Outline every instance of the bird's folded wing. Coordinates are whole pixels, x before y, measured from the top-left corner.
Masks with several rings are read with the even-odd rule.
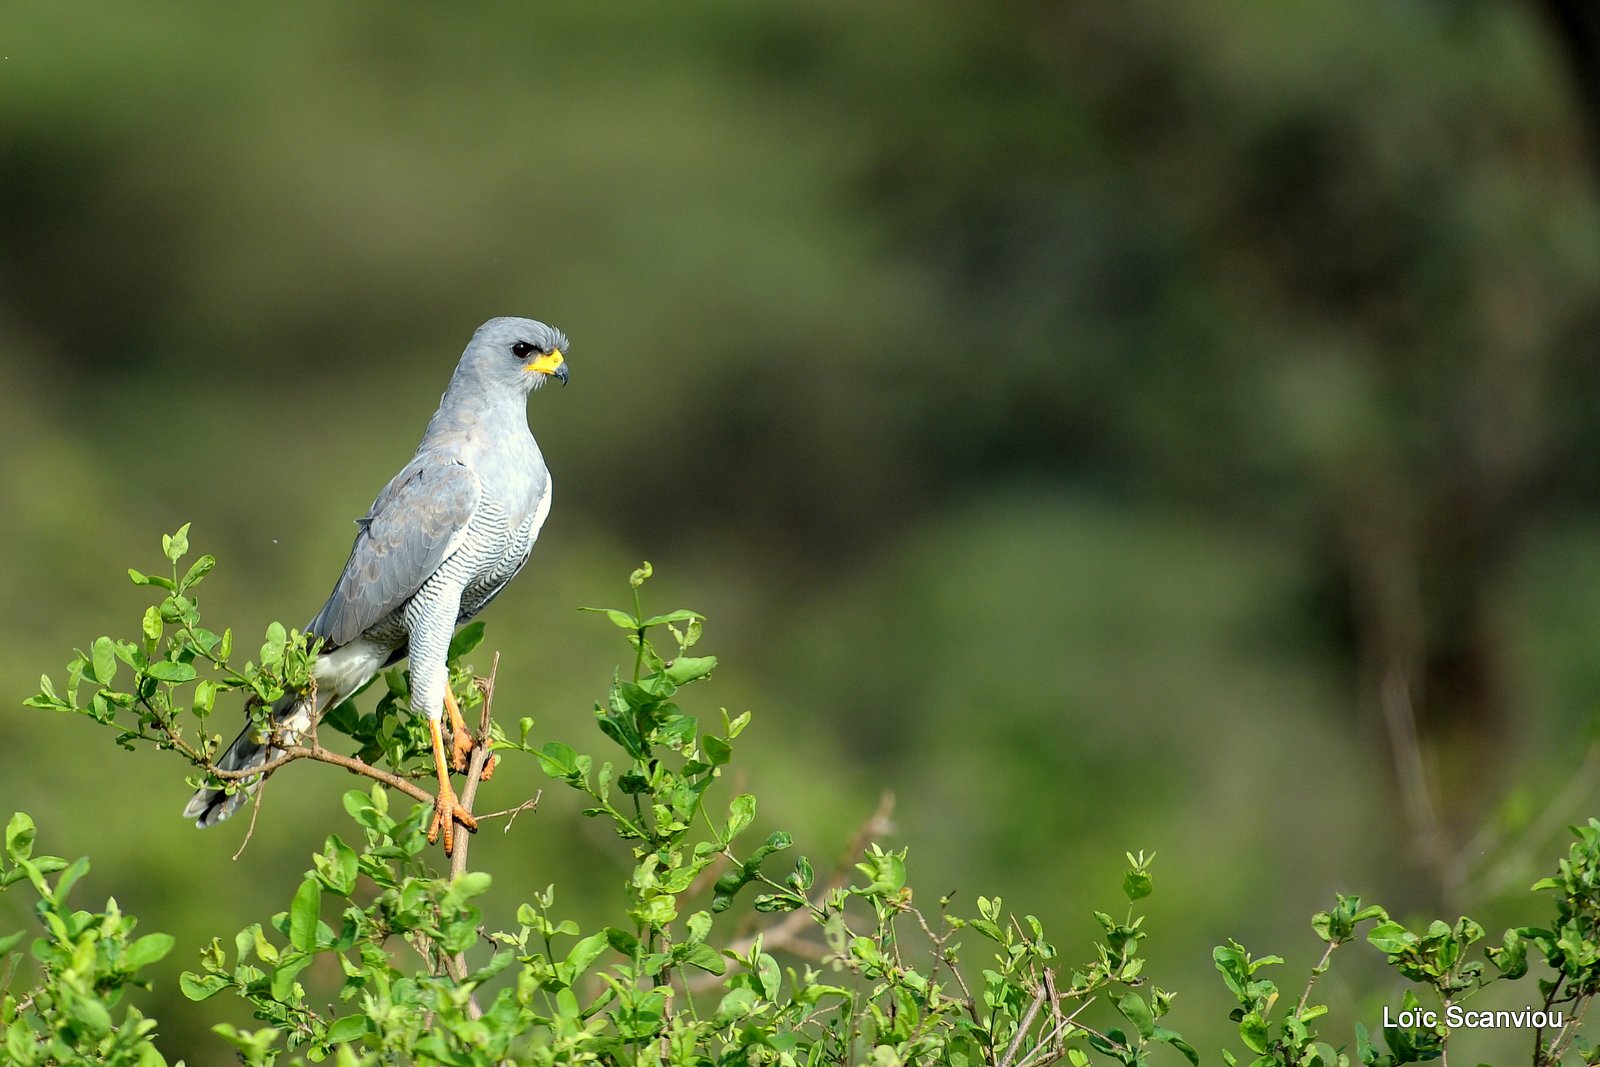
[[[479,502],[480,486],[474,471],[456,461],[428,461],[419,459],[403,470],[379,496],[360,528],[345,569],[326,605],[309,626],[310,632],[324,638],[332,648],[348,643],[415,594],[459,544]]]

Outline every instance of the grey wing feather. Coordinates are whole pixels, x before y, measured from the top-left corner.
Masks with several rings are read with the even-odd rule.
[[[336,647],[348,643],[414,595],[455,549],[478,504],[480,489],[476,474],[460,462],[419,459],[406,467],[381,493],[364,519],[343,573],[325,606],[307,628]]]

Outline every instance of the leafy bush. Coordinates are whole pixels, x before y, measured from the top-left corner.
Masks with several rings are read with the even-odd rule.
[[[908,882],[906,853],[863,837],[854,861],[822,876],[782,830],[753,841],[754,795],[721,799],[717,787],[751,715],[701,720],[679,702],[715,670],[715,657],[695,655],[704,619],[688,610],[646,616],[639,601],[649,564],[631,575],[632,610],[595,608],[625,633],[632,669],[615,674],[594,714],[607,750],[601,758],[553,740],[535,745],[530,719],[511,738],[493,723],[493,682],[461,662],[482,637],[481,625],[464,629],[451,649],[452,685],[463,705],[481,711],[463,802],[469,806],[494,757],[533,759],[547,776],[582,795],[584,816],[607,822],[634,861],[614,924],[586,931],[560,913],[554,888],[526,893],[513,929],[487,930],[478,903],[492,876],[470,868],[466,843],[443,871],[425,838],[431,798],[411,781],[427,755],[426,739],[408,710],[405,673],[392,670],[372,712],[341,705],[321,725],[349,738],[354,756],[326,749],[315,736],[287,747],[284,758],[327,762],[375,780],[343,798],[354,831],[328,837],[285,911],[211,943],[180,984],[192,1001],[230,995],[249,1005],[260,1028],[214,1027],[248,1065],[332,1058],[341,1065],[404,1063],[937,1064],[1037,1067],[1044,1064],[1199,1062],[1198,1052],[1162,1022],[1175,996],[1146,976],[1139,902],[1153,891],[1149,856],[1128,855],[1122,918],[1096,912],[1101,932],[1078,963],[1065,962],[1034,917],[1009,915],[999,898],[977,897],[970,913],[947,898],[918,902]],[[1378,1067],[1443,1058],[1465,1002],[1490,984],[1525,979],[1531,957],[1541,961],[1540,1008],[1561,1017],[1536,1027],[1535,1065],[1557,1064],[1572,1052],[1600,1063],[1577,1026],[1600,985],[1600,822],[1589,822],[1554,875],[1534,887],[1554,897],[1550,926],[1509,930],[1484,950],[1485,930],[1469,918],[1412,930],[1350,896],[1311,921],[1326,950],[1292,1008],[1264,972],[1279,957],[1255,957],[1232,940],[1213,954],[1251,1067],[1343,1067],[1353,1058],[1316,1028],[1328,1009],[1310,999],[1316,982],[1360,927],[1405,985],[1399,1008],[1436,1017],[1384,1028],[1384,1051],[1355,1023],[1353,1060]],[[316,642],[274,624],[254,661],[236,665],[231,632],[203,628],[195,590],[215,563],[208,555],[186,569],[187,528],[164,540],[168,575],[130,574],[157,594],[134,641],[99,637],[70,661],[62,687],[45,678],[29,706],[92,717],[127,747],[149,744],[187,759],[195,783],[241,787],[213,766],[222,739],[206,729],[220,694],[244,692],[257,730],[271,732],[262,710],[285,692],[308,686]],[[110,901],[101,912],[69,911],[65,898],[89,866],[33,853],[33,821],[18,813],[8,825],[0,889],[30,885],[42,929],[23,957],[24,930],[0,936],[0,1021],[11,1063],[161,1064],[152,1021],[122,1003],[125,990],[174,943],[163,933],[131,937],[135,924]],[[759,933],[735,937],[729,913],[758,919]],[[514,818],[538,797],[479,819]],[[403,810],[391,803],[396,790],[418,802]]]

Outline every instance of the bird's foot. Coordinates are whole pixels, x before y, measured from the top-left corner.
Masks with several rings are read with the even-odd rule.
[[[463,724],[458,727],[453,727],[450,741],[452,769],[458,773],[465,772],[468,767],[470,754],[474,744],[474,740]]]
[[[479,827],[476,818],[461,805],[454,790],[447,781],[441,781],[439,791],[435,801],[435,811],[428,835],[429,844],[435,843],[442,833],[444,850],[447,856],[453,854],[455,824],[459,822],[467,831],[475,833]]]
[[[461,773],[466,771],[474,740],[465,722],[453,693],[447,688],[444,697],[445,708],[449,715],[451,736],[451,766],[455,772]]]
[[[480,780],[487,782],[492,778],[499,759],[497,755],[490,755],[484,766],[483,770],[480,776]]]

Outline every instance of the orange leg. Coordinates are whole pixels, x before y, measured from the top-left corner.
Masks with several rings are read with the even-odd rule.
[[[437,840],[442,829],[445,854],[452,855],[454,839],[454,824],[458,821],[469,831],[476,832],[478,825],[477,820],[461,805],[450,781],[450,771],[447,763],[441,728],[438,720],[430,718],[429,722],[438,778],[438,790],[435,801],[435,811],[428,835],[430,844]]]
[[[446,687],[445,696],[445,705],[450,717],[451,727],[451,767],[457,772],[463,772],[467,769],[470,752],[473,745],[473,738],[468,730],[452,692]]]

